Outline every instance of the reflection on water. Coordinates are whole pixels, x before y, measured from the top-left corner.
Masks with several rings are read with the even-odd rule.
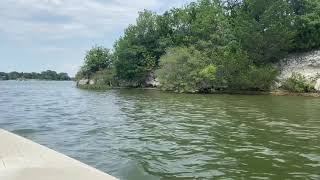
[[[320,179],[320,98],[292,97],[252,96],[220,95],[193,95],[166,93],[153,90],[115,90],[103,92],[85,91],[74,88],[74,84],[70,82],[0,82],[0,127],[21,135],[80,160],[106,172],[122,179],[205,179],[219,178],[242,179]]]

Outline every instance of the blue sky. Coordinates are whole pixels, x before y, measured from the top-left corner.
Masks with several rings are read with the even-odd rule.
[[[37,72],[49,69],[61,72],[66,72],[73,76],[82,64],[84,55],[86,51],[95,45],[102,45],[111,48],[115,40],[119,38],[123,33],[124,29],[130,24],[134,23],[138,13],[144,9],[148,9],[160,13],[172,7],[180,7],[192,0],[0,0],[0,71],[8,72],[12,71],[33,72]]]

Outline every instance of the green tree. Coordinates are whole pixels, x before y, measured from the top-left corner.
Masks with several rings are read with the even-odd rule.
[[[314,48],[320,47],[320,1],[318,0],[294,0],[291,2],[296,14],[298,15],[296,21],[297,34],[295,38],[295,49],[302,50],[308,50]]]
[[[11,80],[15,80],[19,78],[21,78],[21,73],[14,71],[12,73],[11,71],[8,75],[8,79]]]
[[[158,35],[156,31],[156,20],[157,16],[153,13],[149,11],[139,12],[139,16],[137,20],[136,25],[130,25],[126,30],[124,36],[119,39],[115,45],[115,53],[116,61],[115,63],[116,67],[117,75],[120,79],[142,85],[150,72],[158,65],[157,59],[164,53],[158,48]]]
[[[292,6],[287,1],[279,0],[245,0],[237,11],[237,15],[230,18],[233,24],[233,29],[238,40],[241,44],[242,48],[247,51],[249,58],[253,60],[258,65],[263,64],[267,64],[271,62],[275,62],[286,55],[289,52],[293,45],[292,43],[296,33],[294,26],[295,16]]]
[[[216,82],[216,89],[229,90],[269,90],[275,79],[277,75],[277,70],[273,67],[269,65],[265,65],[260,67],[254,64],[252,60],[251,61],[246,52],[240,48],[240,45],[235,43],[227,46],[220,50],[215,53],[214,58],[218,60],[216,60],[217,71]]]
[[[0,80],[8,80],[8,74],[4,72],[0,72]]]
[[[113,65],[113,58],[112,54],[110,50],[101,46],[95,46],[87,52],[84,61],[84,65],[81,69],[81,73],[82,72],[84,76],[89,76],[93,75],[97,71],[109,68]]]
[[[0,72],[0,79],[7,80],[16,80],[21,78],[24,79],[29,79],[48,80],[71,80],[67,73],[61,73],[57,74],[57,72],[51,70],[47,70],[40,73],[32,72],[33,73],[22,72],[20,73],[15,71],[13,72],[8,73]]]
[[[66,81],[71,80],[71,79],[67,73],[59,73],[58,76],[57,80],[58,79],[59,80]]]
[[[40,77],[41,79],[46,80],[58,80],[58,75],[56,71],[49,70],[41,72]]]

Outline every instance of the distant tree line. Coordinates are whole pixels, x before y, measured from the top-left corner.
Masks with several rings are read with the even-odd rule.
[[[34,72],[30,73],[22,72],[17,72],[15,71],[7,73],[3,72],[0,72],[0,80],[13,80],[26,79],[45,80],[53,80],[62,81],[71,80],[71,79],[67,73],[62,73],[64,72],[58,73],[55,71],[49,70],[38,73]]]
[[[93,47],[86,55],[84,65],[78,73],[77,78],[91,78],[96,76],[103,77],[106,84],[128,82],[136,86],[143,86],[150,73],[155,73],[161,84],[161,89],[182,92],[198,92],[224,89],[245,90],[269,90],[276,79],[278,71],[273,65],[290,52],[305,51],[320,47],[320,0],[200,0],[186,5],[184,7],[171,9],[160,15],[146,10],[139,13],[136,23],[128,27],[121,38],[117,40],[112,51],[102,47]]]

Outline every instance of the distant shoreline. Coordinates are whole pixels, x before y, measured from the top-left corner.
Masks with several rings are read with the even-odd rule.
[[[50,70],[46,70],[39,73],[35,72],[20,72],[14,71],[6,73],[7,72],[0,72],[0,80],[15,80],[19,81],[32,80],[55,80],[59,81],[68,80],[74,80],[74,78],[70,77],[67,73],[63,72],[58,73],[55,71]]]

